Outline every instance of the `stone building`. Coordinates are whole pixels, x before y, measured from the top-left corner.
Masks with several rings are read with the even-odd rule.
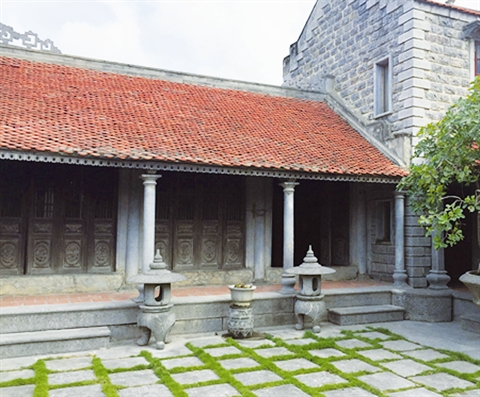
[[[290,53],[284,60],[284,86],[314,91],[326,89],[343,107],[334,109],[379,147],[395,156],[403,164],[409,163],[417,133],[422,126],[442,118],[448,108],[461,96],[466,96],[470,83],[480,72],[480,12],[429,0],[347,0],[340,2],[318,0],[313,9],[297,41],[290,46]],[[391,265],[395,249],[393,241],[389,243],[375,237],[379,227],[379,217],[393,199],[393,186],[380,189],[369,189],[365,192],[368,202],[366,211],[368,220],[367,266],[369,274],[376,278],[388,278],[392,270]],[[427,287],[427,276],[431,269],[439,269],[437,252],[432,253],[430,239],[423,237],[423,230],[417,226],[416,218],[407,208],[405,220],[405,262],[409,285],[416,287]],[[465,221],[466,240],[455,247],[444,251],[447,272],[454,278],[477,265],[480,259],[479,242],[474,239],[478,227],[472,217]]]

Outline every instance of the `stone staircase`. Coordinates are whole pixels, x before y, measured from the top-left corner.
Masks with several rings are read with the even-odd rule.
[[[134,339],[140,336],[136,325],[138,312],[138,306],[131,300],[116,301],[0,307],[0,357],[4,358],[31,355],[51,354],[87,350],[94,350],[108,346],[111,341]],[[373,287],[348,288],[324,290],[324,299],[329,312],[330,321],[343,325],[357,323],[378,322],[380,313],[386,315],[382,308],[391,305],[392,298],[390,286],[375,286]],[[230,299],[230,294],[208,296],[195,296],[175,297],[173,301],[177,321],[172,330],[172,334],[189,334],[209,332],[222,333],[226,331]],[[296,322],[293,308],[296,297],[282,295],[277,292],[257,292],[252,305],[254,316],[255,328],[278,326],[293,326]],[[369,308],[370,313],[354,318],[345,311],[359,310],[358,306]],[[403,313],[395,309],[395,317],[383,317],[386,321],[403,320]],[[339,311],[338,320],[335,313]]]
[[[405,313],[405,309],[399,306],[392,305],[392,298],[390,289],[381,288],[374,292],[370,290],[369,292],[359,289],[353,292],[343,291],[336,291],[331,303],[327,297],[328,321],[338,325],[349,325],[396,321],[400,321],[404,319]]]

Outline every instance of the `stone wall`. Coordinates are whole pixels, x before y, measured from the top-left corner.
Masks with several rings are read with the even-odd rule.
[[[395,264],[394,226],[393,222],[394,216],[394,186],[374,186],[368,191],[367,198],[368,207],[367,212],[367,262],[368,274],[375,279],[391,282]],[[391,204],[391,216],[390,241],[379,241],[379,237],[377,234],[377,224],[378,220],[377,213],[377,205],[381,202]]]
[[[390,130],[380,138],[388,148],[408,162],[412,145],[411,138],[422,125],[441,118],[445,111],[458,97],[466,94],[469,83],[473,78],[471,46],[469,40],[461,38],[463,26],[480,18],[448,7],[432,5],[418,0],[346,0],[341,2],[318,0],[297,42],[290,46],[290,55],[284,59],[284,85],[313,90],[322,87],[323,76],[334,75],[334,89],[353,110],[366,119],[374,119],[374,63],[389,55],[392,63],[392,112],[379,118],[388,123]]]
[[[426,278],[431,266],[431,237],[425,237],[425,229],[418,224],[418,216],[412,212],[408,204],[408,199],[407,197],[405,209],[405,266],[408,277],[408,284],[413,287],[427,287],[427,282]]]
[[[432,121],[438,121],[443,117],[446,111],[458,98],[466,95],[470,84],[474,77],[473,66],[473,48],[471,40],[465,39],[462,34],[465,26],[473,21],[480,20],[480,16],[477,16],[446,7],[437,6],[420,1],[415,1],[412,8],[404,13],[399,19],[405,32],[398,40],[398,44],[403,46],[404,50],[399,59],[397,83],[400,84],[402,94],[399,96],[397,129],[402,132],[415,135],[420,127]],[[415,137],[412,144],[415,145]]]

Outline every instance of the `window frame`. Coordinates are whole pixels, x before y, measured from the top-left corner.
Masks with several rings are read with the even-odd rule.
[[[374,118],[379,118],[391,114],[393,106],[392,101],[392,59],[391,54],[387,56],[379,59],[374,62],[374,97],[373,110]]]
[[[385,199],[381,200],[376,200],[375,205],[375,240],[376,244],[392,244],[394,240],[394,227],[393,200],[389,199]]]

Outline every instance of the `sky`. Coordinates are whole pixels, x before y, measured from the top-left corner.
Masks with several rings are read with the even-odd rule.
[[[51,39],[63,54],[73,55],[191,73],[267,84],[282,85],[282,60],[289,52],[289,46],[297,40],[316,0],[0,0],[0,21],[20,33],[31,31],[38,34],[40,39]],[[457,0],[454,4],[480,10],[480,0]]]

